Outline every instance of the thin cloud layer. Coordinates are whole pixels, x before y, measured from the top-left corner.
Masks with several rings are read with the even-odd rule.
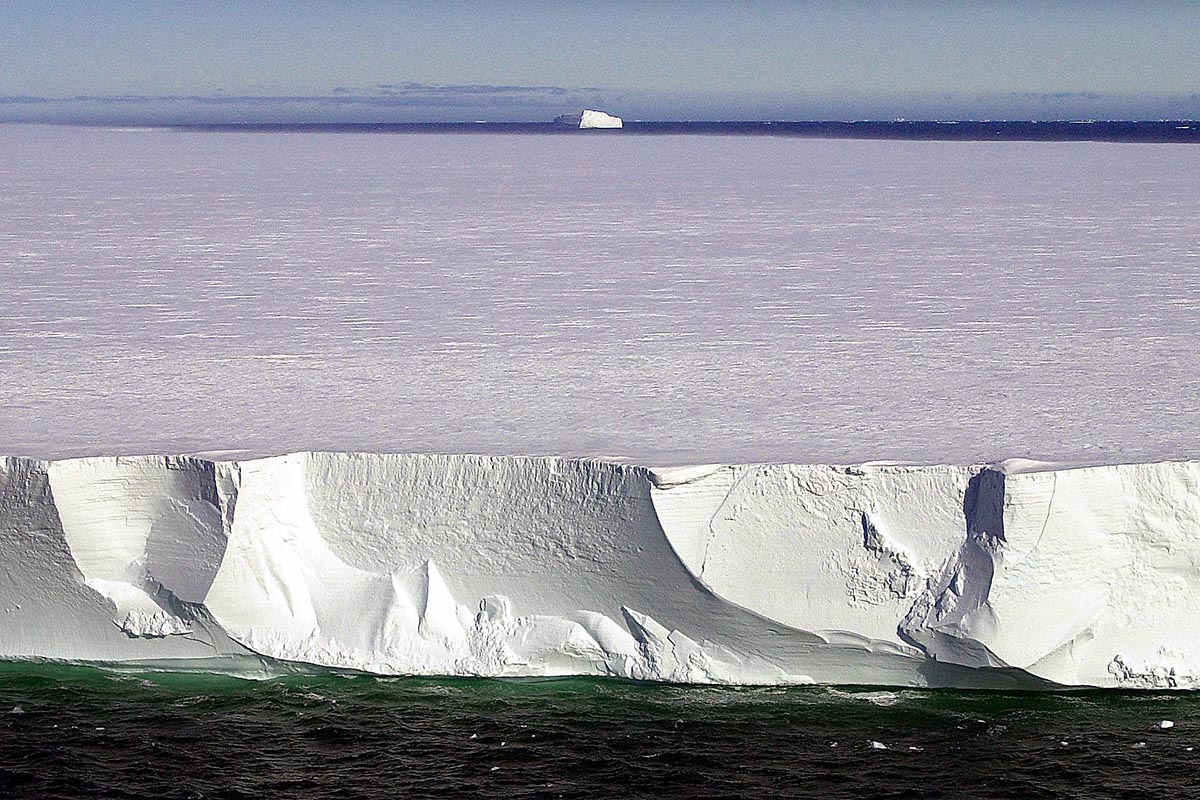
[[[437,84],[402,82],[359,87],[338,86],[325,93],[300,94],[256,93],[78,95],[55,97],[20,94],[0,95],[0,122],[17,122],[190,124],[195,123],[466,122],[484,119],[497,122],[549,121],[558,115],[590,106],[610,110],[629,119],[683,120],[688,119],[765,120],[942,119],[974,120],[985,119],[1194,119],[1200,116],[1200,92],[1167,96],[1133,96],[1080,91],[1024,92],[978,95],[896,95],[883,99],[871,96],[818,96],[799,92],[787,98],[739,96],[666,97],[609,90],[594,86],[576,87],[542,85]]]
[[[0,95],[0,121],[91,121],[127,117],[132,120],[158,120],[174,115],[185,121],[220,121],[247,113],[267,119],[277,116],[324,121],[337,118],[424,119],[428,117],[456,119],[479,116],[493,110],[527,119],[541,119],[601,101],[602,88],[594,87],[536,86],[469,84],[430,84],[407,82],[362,87],[337,86],[327,94],[190,94],[158,95],[136,94],[106,95],[82,94],[63,97],[46,97],[23,94]]]

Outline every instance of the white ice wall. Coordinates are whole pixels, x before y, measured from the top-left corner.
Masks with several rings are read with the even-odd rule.
[[[1068,685],[1195,687],[1200,681],[1200,463],[1183,462],[1070,469],[1010,462],[996,467],[745,465],[652,470],[605,461],[532,458],[301,453],[239,462],[170,457],[96,458],[51,462],[9,457],[0,472],[0,657],[158,663],[238,669],[262,659],[390,673],[498,675],[596,674],[671,681],[768,683],[808,681],[924,685]]]
[[[785,624],[832,635],[842,630],[901,645],[895,621],[905,613],[928,579],[961,544],[964,530],[962,500],[969,478],[979,469],[947,467],[834,467],[818,465],[725,466],[681,484],[671,482],[680,471],[662,471],[653,497],[667,537],[697,580],[721,597]]]
[[[41,658],[98,662],[131,661],[185,665],[212,662],[232,672],[256,668],[259,661],[243,647],[229,640],[201,605],[224,548],[219,516],[204,512],[205,492],[213,488],[211,463],[169,458],[137,459],[96,459],[50,463],[31,459],[7,458],[0,460],[0,658]]]
[[[1197,644],[1200,635],[1200,463],[1188,462],[1093,468],[1024,471],[1018,467],[994,473],[991,490],[1000,507],[982,513],[970,536],[979,546],[965,548],[927,592],[919,613],[906,622],[918,639],[928,630],[946,631],[948,639],[929,638],[929,650],[942,659],[973,665],[995,660],[1058,683],[1168,687],[1200,685]],[[977,587],[983,604],[963,609],[971,590],[955,591],[956,581]],[[962,652],[955,644],[969,638],[979,642],[990,656]]]

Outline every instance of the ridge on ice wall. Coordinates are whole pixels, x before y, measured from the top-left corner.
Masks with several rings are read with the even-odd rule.
[[[103,457],[53,461],[15,457],[0,460],[0,657],[270,673],[296,663],[379,673],[504,676],[586,674],[681,682],[1011,686],[1200,688],[1200,461],[1066,468],[1015,460],[992,466],[718,465],[654,470],[607,461],[507,457],[298,453],[238,462],[167,456]]]

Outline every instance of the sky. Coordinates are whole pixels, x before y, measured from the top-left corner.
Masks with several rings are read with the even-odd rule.
[[[1200,117],[1200,2],[935,2],[931,0],[840,2],[611,2],[607,0],[454,2],[268,2],[151,2],[147,0],[0,0],[0,120],[174,122],[430,121],[540,121],[585,107],[598,107],[632,120],[1024,119],[1143,119]]]

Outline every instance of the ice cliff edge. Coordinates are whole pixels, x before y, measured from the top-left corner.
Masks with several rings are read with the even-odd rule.
[[[935,466],[719,465],[658,471],[606,461],[505,457],[302,453],[237,462],[166,456],[102,457],[53,461],[15,457],[0,459],[0,658],[214,667],[238,661],[293,662],[390,674],[503,675],[591,674],[683,682],[1011,686],[1200,687],[1200,461],[1058,469],[1049,465]]]

